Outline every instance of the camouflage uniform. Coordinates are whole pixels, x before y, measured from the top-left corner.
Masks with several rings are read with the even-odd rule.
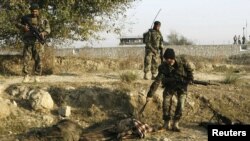
[[[42,65],[41,60],[43,56],[44,51],[44,47],[34,36],[31,32],[23,32],[23,37],[22,39],[24,43],[23,53],[24,63],[23,68],[23,72],[25,75],[29,74],[29,59],[30,61],[32,57],[33,58],[35,62],[34,65],[34,70],[36,75],[41,75],[42,69]],[[40,33],[42,32],[46,32],[48,35],[50,32],[50,26],[48,20],[41,17],[32,17],[32,16],[30,13],[29,15],[25,15],[25,16],[21,18],[21,23],[17,24],[20,29],[23,29],[26,24],[24,20],[24,19],[28,19],[28,20],[33,26],[33,27],[37,28]]]
[[[157,70],[159,63],[159,56],[160,58],[159,50],[162,49],[163,38],[160,31],[159,31],[152,29],[148,31],[148,35],[145,40],[146,44],[145,50],[144,67],[144,72],[145,74],[149,72],[150,70],[151,69],[152,76],[155,76],[157,74]],[[150,67],[151,64],[151,68]]]
[[[188,82],[193,80],[193,71],[188,63],[185,58],[181,57],[175,59],[175,63],[172,67],[165,62],[159,66],[158,70],[158,74],[154,82],[153,82],[147,95],[147,97],[152,97],[155,92],[160,84],[161,81],[163,86],[164,87],[163,98],[163,120],[167,121],[172,119],[176,120],[180,120],[184,107],[184,103],[186,98]],[[174,94],[177,94],[177,101],[178,99],[177,105],[174,116],[172,118],[171,113],[171,105],[172,107],[170,100]]]

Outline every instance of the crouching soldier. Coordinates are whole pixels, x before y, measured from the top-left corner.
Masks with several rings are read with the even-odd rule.
[[[173,49],[169,48],[165,51],[163,58],[164,57],[165,61],[159,66],[158,70],[158,74],[154,82],[151,84],[150,89],[147,94],[147,101],[150,101],[153,95],[157,89],[161,82],[164,88],[163,97],[163,117],[164,123],[163,128],[175,131],[180,132],[179,123],[180,119],[181,119],[187,94],[187,90],[188,84],[191,84],[193,80],[193,71],[188,63],[184,57],[175,57],[175,53]],[[177,98],[177,105],[173,116],[171,113],[172,103],[172,97],[175,95]]]

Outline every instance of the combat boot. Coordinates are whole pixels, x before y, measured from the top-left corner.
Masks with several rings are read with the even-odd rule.
[[[22,82],[24,83],[28,83],[30,80],[30,79],[29,75],[25,75]]]
[[[179,121],[177,120],[175,120],[174,123],[173,129],[172,130],[176,132],[181,132],[179,125]]]
[[[144,73],[144,78],[143,76],[144,80],[149,80],[147,73]]]
[[[172,128],[172,124],[171,120],[166,120],[166,122],[165,120],[162,128],[166,129],[167,130],[171,130]]]

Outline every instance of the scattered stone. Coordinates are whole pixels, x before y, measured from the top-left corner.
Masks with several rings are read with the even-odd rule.
[[[72,86],[68,86],[64,89],[69,90],[75,90],[76,88]]]
[[[54,121],[54,118],[51,116],[47,115],[43,115],[43,117],[42,117],[45,122],[47,125],[51,125]]]
[[[69,117],[71,114],[71,107],[69,106],[63,106],[58,109],[58,114],[61,116],[65,117]]]
[[[17,106],[17,104],[13,99],[12,103],[16,108]]]
[[[170,139],[165,137],[161,137],[159,141],[172,141]]]

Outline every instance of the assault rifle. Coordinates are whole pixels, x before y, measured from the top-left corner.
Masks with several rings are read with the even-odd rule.
[[[210,102],[205,97],[201,97],[201,100],[206,104],[209,109],[209,110],[213,112],[213,115],[210,119],[208,123],[211,123],[211,120],[215,118],[217,122],[216,124],[230,125],[243,124],[245,124],[239,120],[233,121],[229,118],[213,108]]]
[[[208,86],[206,85],[218,85],[216,86],[220,85],[217,83],[213,83],[209,81],[203,81],[197,80],[193,80],[192,83],[195,84]],[[187,77],[179,74],[175,76],[180,79],[176,79],[182,81],[182,83],[189,83],[187,81]]]
[[[203,85],[207,86],[208,85],[218,85],[216,86],[220,85],[216,83],[211,83],[209,80],[207,83],[207,81],[193,80],[193,82],[192,80],[193,84]]]
[[[24,23],[28,25],[26,26],[28,26],[30,31],[35,38],[42,44],[45,44],[45,40],[40,34],[38,30],[38,29],[33,26],[32,25],[29,21],[30,20],[26,17],[24,17],[23,20]]]

